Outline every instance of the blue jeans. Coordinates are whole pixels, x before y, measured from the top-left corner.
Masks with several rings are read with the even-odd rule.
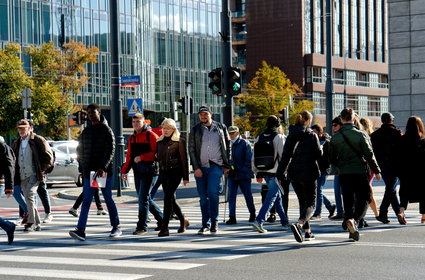
[[[274,204],[276,209],[276,210],[280,218],[282,225],[287,225],[289,222],[283,207],[282,202],[280,189],[276,177],[265,176],[264,178],[268,186],[268,191],[266,197],[258,214],[256,218],[257,222],[261,224],[264,222],[267,212],[271,209]]]
[[[231,216],[235,217],[236,215],[236,202],[238,191],[238,187],[240,187],[241,191],[243,194],[250,214],[255,214],[255,209],[251,188],[251,179],[235,180],[229,177],[228,182],[228,190],[229,212],[229,216]]]
[[[387,217],[388,215],[388,209],[390,205],[391,205],[396,215],[399,214],[400,208],[400,203],[396,193],[397,181],[397,177],[387,168],[382,167],[384,168],[381,168],[381,174],[386,186],[385,188],[385,192],[381,203],[380,210],[380,216]]]
[[[93,198],[96,188],[90,187],[90,178],[83,178],[83,201],[77,227],[85,229],[87,224],[88,215]],[[105,188],[100,188],[102,192],[106,204],[108,209],[111,226],[115,227],[120,224],[118,214],[117,208],[114,201],[112,197],[112,177],[107,177],[106,184]]]
[[[158,223],[158,225],[162,224],[162,219],[163,215],[160,209],[156,203],[152,199],[150,195],[150,188],[152,183],[153,175],[147,175],[141,174],[134,170],[134,175],[135,185],[136,191],[138,195],[138,208],[139,206],[138,220],[136,228],[138,230],[147,230],[147,224],[149,212],[153,214]]]
[[[152,199],[153,199],[158,190],[160,185],[161,185],[161,181],[159,177],[160,176],[154,176],[152,180],[150,191],[150,195]]]
[[[223,173],[223,168],[216,165],[212,165],[208,168],[203,167],[201,168],[203,175],[202,177],[195,177],[196,182],[197,186],[197,190],[200,197],[200,205],[202,217],[202,227],[208,227],[210,221],[213,224],[217,224],[218,220],[219,208],[219,188],[221,180]]]
[[[24,199],[25,199],[23,195],[21,186],[19,185],[17,185],[13,187],[13,195],[18,204],[23,210],[26,214],[28,211],[27,206]]]
[[[47,189],[47,185],[43,180],[39,185],[37,189],[37,193],[43,205],[46,214],[47,214],[51,213],[50,200]],[[13,195],[18,204],[22,209],[26,214],[28,212],[26,203],[23,196],[22,189],[20,185],[16,185],[15,187],[14,185]],[[39,204],[38,203],[36,196],[34,197],[35,205]]]
[[[324,172],[323,172],[321,176],[317,179],[317,188],[316,205],[316,209],[314,213],[314,215],[321,215],[322,207],[322,203],[324,203],[326,208],[330,211],[331,211],[333,205],[332,203],[323,192],[323,188],[326,182],[326,181],[328,174]]]
[[[5,231],[7,232],[8,231],[14,226],[14,224],[8,221],[1,218],[0,219],[0,228],[1,228]]]
[[[335,175],[334,178],[334,192],[336,208],[337,212],[336,215],[341,216],[345,215],[344,214],[344,210],[342,200],[342,192],[340,182],[339,175]]]

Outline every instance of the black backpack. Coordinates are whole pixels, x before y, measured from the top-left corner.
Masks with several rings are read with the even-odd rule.
[[[270,134],[266,134],[262,133],[259,137],[257,142],[254,145],[254,166],[259,170],[268,170],[273,168],[276,160],[275,156],[275,152],[273,142],[274,139],[277,134],[276,132]]]

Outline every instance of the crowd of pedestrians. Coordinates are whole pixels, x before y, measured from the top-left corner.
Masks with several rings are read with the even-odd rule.
[[[419,202],[419,211],[422,215],[421,222],[425,224],[425,190],[417,184],[425,164],[425,133],[422,120],[415,115],[408,119],[404,135],[393,123],[394,117],[390,112],[381,115],[381,128],[374,131],[372,122],[355,114],[354,110],[346,107],[332,122],[333,135],[327,135],[319,124],[313,124],[313,114],[304,110],[296,115],[294,125],[289,126],[289,133],[285,137],[279,118],[273,115],[267,118],[264,130],[259,134],[253,146],[239,133],[239,128],[214,121],[212,113],[207,106],[201,106],[198,111],[199,123],[191,128],[188,143],[181,137],[175,121],[167,118],[161,118],[161,130],[156,133],[146,122],[143,114],[132,115],[133,134],[127,140],[128,150],[121,172],[123,180],[127,180],[129,171],[133,169],[135,186],[138,199],[138,219],[133,235],[141,235],[148,232],[149,212],[154,216],[159,237],[170,235],[169,222],[174,213],[180,222],[177,232],[182,234],[191,224],[184,215],[176,199],[176,191],[181,183],[189,184],[189,159],[193,169],[199,198],[202,222],[198,235],[218,233],[219,195],[223,175],[228,178],[229,225],[237,224],[236,203],[238,188],[244,196],[253,228],[260,233],[268,232],[264,227],[267,215],[273,207],[281,219],[282,230],[291,230],[297,243],[315,239],[311,226],[311,220],[322,219],[322,203],[329,212],[328,218],[332,220],[342,220],[342,227],[349,232],[349,240],[358,241],[360,237],[359,228],[369,226],[364,219],[368,206],[373,210],[376,220],[385,224],[389,223],[388,212],[390,204],[400,224],[407,224],[405,213],[409,203]],[[40,231],[42,222],[51,222],[53,218],[45,190],[45,176],[54,164],[54,154],[45,139],[33,132],[32,125],[28,120],[20,120],[17,124],[19,137],[10,148],[0,137],[0,175],[5,177],[5,196],[14,195],[20,206],[25,232]],[[112,165],[115,149],[115,137],[97,104],[91,104],[86,107],[89,121],[81,133],[77,150],[79,167],[83,180],[83,191],[69,212],[79,218],[76,228],[68,233],[77,240],[85,241],[89,210],[94,196],[99,215],[109,214],[111,227],[110,238],[122,236],[118,211],[112,196]],[[290,224],[287,216],[289,184],[293,187],[299,202],[299,217],[295,223]],[[267,190],[261,207],[257,215],[251,188],[253,177],[259,183],[267,183]],[[385,181],[385,192],[378,212],[372,185],[373,178]],[[0,227],[6,231],[10,245],[13,241],[16,224],[0,218]],[[322,192],[329,174],[334,176],[334,199],[328,197]],[[159,184],[164,189],[163,213],[152,197]],[[46,217],[41,221],[36,205],[35,196],[37,191],[45,209]],[[99,195],[100,188],[108,211],[103,210]],[[399,197],[396,186],[399,178],[400,184]]]

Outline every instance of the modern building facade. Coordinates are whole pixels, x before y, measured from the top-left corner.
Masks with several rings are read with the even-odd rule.
[[[195,108],[202,104],[208,104],[214,112],[221,112],[221,99],[211,94],[208,88],[208,71],[221,65],[220,17],[221,7],[221,0],[119,0],[119,16],[121,49],[120,64],[121,76],[141,75],[141,84],[134,88],[122,88],[123,106],[127,107],[127,98],[142,98],[144,113],[169,116],[174,112],[172,103],[186,94],[186,82],[192,82],[191,95],[194,99]],[[85,104],[95,102],[107,109],[110,105],[110,88],[109,17],[109,0],[0,0],[0,48],[9,42],[19,43],[24,47],[33,44],[38,45],[52,40],[58,46],[61,37],[62,24],[64,25],[66,42],[70,40],[80,41],[89,46],[97,46],[100,50],[97,64],[88,64],[88,70],[91,80],[81,95],[75,96],[76,103]],[[25,65],[30,72],[29,59],[24,56]]]
[[[425,0],[419,0],[409,1],[407,0],[388,0],[389,16],[389,50],[390,58],[389,62],[390,76],[390,110],[395,116],[395,124],[403,128],[405,127],[409,116],[416,115],[425,120],[425,14]]]
[[[326,0],[289,0],[285,1],[273,0],[269,1],[255,0],[249,0],[246,4],[247,52],[247,74],[248,80],[252,78],[263,60],[282,69],[291,81],[301,87],[306,97],[317,103],[315,114],[321,123],[325,122],[326,106],[325,83],[326,79],[326,25],[325,8]],[[387,10],[386,0],[334,0],[332,9],[333,13],[332,24],[332,54],[334,92],[333,96],[334,114],[338,114],[344,106],[352,107],[359,115],[372,118],[378,126],[380,114],[388,110],[388,49],[387,26]]]

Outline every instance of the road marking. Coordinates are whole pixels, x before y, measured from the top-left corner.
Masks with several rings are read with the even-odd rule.
[[[205,264],[191,263],[170,262],[166,261],[161,262],[155,261],[143,261],[139,260],[135,261],[129,260],[118,260],[100,259],[92,258],[88,259],[82,258],[49,257],[38,256],[13,255],[10,254],[6,255],[0,255],[0,261],[9,262],[21,262],[23,261],[29,263],[52,264],[68,264],[84,266],[100,266],[104,267],[135,268],[163,269],[168,270],[185,270],[197,267],[203,266]]]
[[[41,277],[63,279],[95,280],[135,280],[145,278],[153,276],[149,275],[139,274],[141,275],[134,274],[112,273],[98,272],[82,271],[60,270],[54,270],[39,268],[23,268],[11,267],[0,267],[0,275],[19,276],[28,276]]]

